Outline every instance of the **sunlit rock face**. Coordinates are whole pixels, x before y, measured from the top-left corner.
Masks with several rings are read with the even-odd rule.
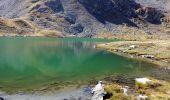
[[[6,17],[9,18],[16,18],[23,15],[27,12],[27,6],[29,6],[29,3],[27,1],[29,0],[0,0],[0,16]]]
[[[168,0],[134,0],[138,3],[140,3],[140,4],[145,6],[157,8],[157,9],[166,11],[170,11],[170,1]]]
[[[149,23],[156,24],[160,24],[161,22],[160,20],[163,16],[163,12],[160,10],[156,8],[150,7],[152,8],[145,8],[145,6],[141,5],[141,4],[145,3],[140,0],[136,0],[137,2],[133,0],[0,0],[0,16],[10,18],[26,17],[28,19],[34,22],[39,26],[43,28],[47,28],[49,29],[61,31],[61,32],[75,35],[80,36],[86,36],[90,37],[94,34],[105,32],[113,32],[116,28],[119,25],[123,25],[125,24],[132,27],[140,27],[136,21],[135,19],[140,19],[144,20]]]

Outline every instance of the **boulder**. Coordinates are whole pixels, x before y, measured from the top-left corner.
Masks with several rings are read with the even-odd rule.
[[[128,92],[129,88],[128,86],[125,86],[120,89],[122,90],[124,95],[128,96]]]
[[[91,92],[93,95],[91,99],[92,100],[103,100],[104,95],[106,94],[104,88],[104,83],[103,85],[102,81],[99,81],[97,85],[93,88]]]
[[[0,97],[0,100],[6,100],[2,97]]]
[[[136,78],[135,80],[135,84],[137,88],[144,88],[148,86],[149,86],[149,84],[153,81],[147,78]]]

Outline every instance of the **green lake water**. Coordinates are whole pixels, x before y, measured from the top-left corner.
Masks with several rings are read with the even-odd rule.
[[[110,75],[117,75],[131,77],[143,77],[147,76],[158,77],[168,79],[169,77],[167,73],[158,69],[154,67],[155,65],[138,60],[134,60],[116,55],[102,50],[95,49],[94,46],[97,43],[102,43],[112,41],[110,40],[93,39],[71,38],[66,38],[62,39],[54,38],[37,38],[29,37],[25,38],[18,37],[14,38],[0,38],[0,90],[7,91],[13,91],[11,90],[21,91],[25,89],[33,89],[40,88],[46,85],[56,82],[58,86],[65,84],[73,84],[77,82],[81,83],[87,83],[89,81],[98,77],[102,79],[103,78]]]

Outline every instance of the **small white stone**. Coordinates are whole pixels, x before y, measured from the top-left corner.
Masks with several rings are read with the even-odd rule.
[[[137,100],[147,100],[148,98],[148,96],[140,94],[140,95],[137,96]]]
[[[154,58],[154,55],[142,55],[142,58]]]
[[[136,78],[135,80],[137,83],[146,84],[149,82],[151,82],[151,80],[147,78]]]
[[[129,46],[130,49],[133,49],[137,47],[134,45]]]
[[[103,86],[102,81],[99,81],[97,85],[92,89],[91,93],[93,93],[93,95],[91,99],[92,100],[103,100],[103,97],[105,93],[104,88],[104,84]]]
[[[123,90],[123,94],[127,96],[128,95],[128,91],[129,87],[127,86],[125,86],[120,89]]]

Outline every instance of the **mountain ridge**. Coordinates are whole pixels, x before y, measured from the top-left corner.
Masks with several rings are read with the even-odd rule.
[[[167,16],[165,16],[169,14],[166,6],[163,10],[156,6],[151,6],[154,5],[150,3],[151,7],[146,6],[143,1],[139,0],[133,1],[135,0],[78,0],[4,0],[6,1],[1,0],[0,7],[0,16],[3,18],[27,20],[37,25],[41,29],[53,30],[62,33],[66,36],[72,35],[82,37],[92,37],[98,34],[103,33],[108,33],[108,32],[112,33],[120,26],[136,27],[137,29],[141,29],[147,31],[151,31],[147,33],[154,33],[154,28],[160,26],[158,27],[163,28],[162,23],[168,24],[167,23],[169,20]],[[37,30],[31,33],[36,34]],[[146,3],[150,0],[145,0]],[[156,2],[155,5],[159,3]],[[167,2],[163,4],[168,4]],[[162,6],[163,2],[161,5]]]

